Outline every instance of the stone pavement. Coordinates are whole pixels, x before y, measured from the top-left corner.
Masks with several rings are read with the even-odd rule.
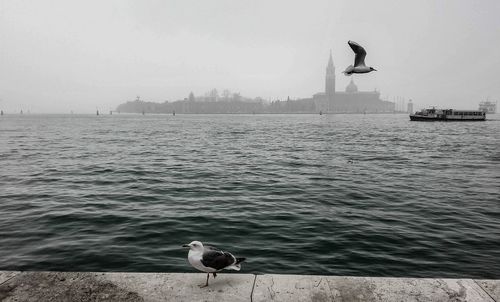
[[[101,273],[79,272],[24,272],[0,271],[0,301],[76,301],[80,302],[95,301],[214,301],[222,302],[229,301],[285,301],[289,302],[298,301],[413,301],[477,301],[500,302],[500,280],[405,278],[322,276],[298,275],[278,275],[274,274],[264,275],[220,273],[216,279],[210,278],[209,287],[201,288],[197,285],[204,284],[207,275],[200,273]]]

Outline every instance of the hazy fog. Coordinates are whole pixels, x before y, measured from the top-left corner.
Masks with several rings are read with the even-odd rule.
[[[343,90],[350,80],[340,72],[353,61],[353,53],[346,43],[350,39],[362,44],[367,51],[366,63],[376,68],[377,72],[354,76],[360,90],[380,90],[384,99],[392,100],[394,96],[409,98],[422,105],[440,105],[459,108],[477,108],[478,102],[485,99],[500,100],[500,0],[466,1],[399,1],[233,1],[170,1],[160,0],[138,1],[36,1],[0,0],[0,108],[6,111],[29,110],[33,112],[93,112],[96,108],[108,110],[139,95],[145,100],[172,101],[186,97],[190,91],[200,95],[213,88],[230,90],[249,97],[262,97],[266,99],[308,97],[324,89],[324,75],[330,49],[337,69],[337,90]]]

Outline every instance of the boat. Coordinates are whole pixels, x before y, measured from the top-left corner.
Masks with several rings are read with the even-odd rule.
[[[415,114],[410,114],[410,120],[413,121],[485,121],[486,117],[486,112],[479,110],[465,110],[445,109],[441,109],[431,108],[429,109],[424,109],[420,111],[415,112]]]
[[[496,113],[497,104],[495,101],[495,103],[491,101],[484,101],[479,103],[479,110],[487,113],[494,114]]]

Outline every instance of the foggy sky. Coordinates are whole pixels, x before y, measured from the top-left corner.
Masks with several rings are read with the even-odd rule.
[[[29,110],[33,112],[89,112],[114,109],[119,104],[140,95],[142,99],[161,102],[183,99],[192,91],[199,96],[213,88],[230,90],[248,97],[262,97],[268,100],[305,97],[324,90],[325,69],[331,48],[337,75],[337,90],[344,90],[351,79],[340,73],[353,62],[354,56],[346,41],[353,40],[364,46],[367,51],[366,63],[379,71],[353,77],[360,90],[379,90],[383,98],[391,101],[397,96],[413,99],[420,106],[434,105],[458,108],[477,109],[478,102],[485,99],[500,100],[500,0],[400,1],[333,1],[329,0],[307,1],[243,1],[225,0],[203,1],[167,1],[163,0],[129,1],[0,0],[0,109],[7,111]]]

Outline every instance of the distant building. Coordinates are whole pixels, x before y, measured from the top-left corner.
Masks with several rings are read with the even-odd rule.
[[[317,112],[355,113],[361,113],[366,112],[370,113],[379,112],[393,112],[395,107],[393,102],[384,101],[380,99],[380,94],[377,90],[371,91],[359,91],[357,86],[354,82],[352,77],[344,92],[336,91],[336,80],[335,69],[331,52],[326,69],[325,82],[325,92],[321,92],[314,94],[311,100],[314,104],[315,110]],[[310,99],[302,99],[306,101]]]
[[[479,106],[479,110],[484,111],[484,112],[493,114],[496,113],[497,105],[496,101],[495,103],[494,103],[490,101],[483,101],[485,102],[480,102]]]
[[[407,105],[407,112],[408,114],[412,114],[414,113],[412,100],[410,99],[408,104]]]

